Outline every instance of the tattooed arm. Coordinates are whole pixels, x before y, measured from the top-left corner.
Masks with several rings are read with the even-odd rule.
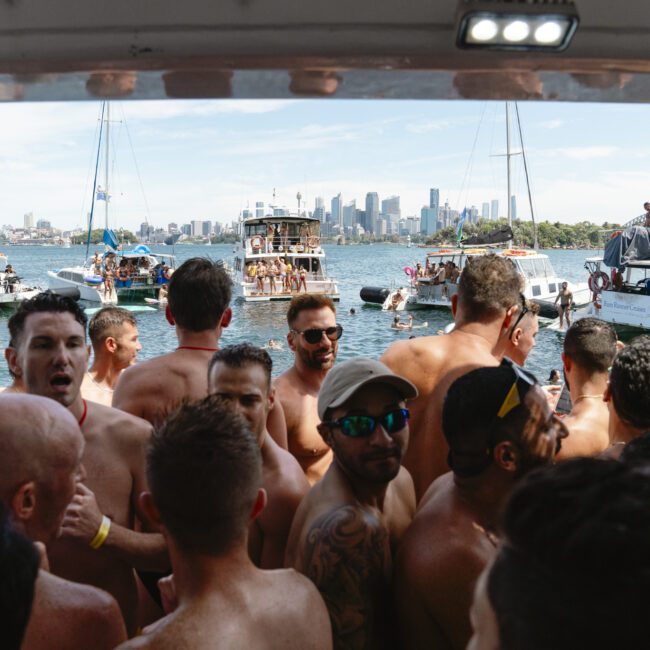
[[[390,556],[389,539],[387,531],[377,518],[357,507],[344,506],[327,513],[315,520],[307,534],[304,558],[304,572],[316,585],[326,603],[332,623],[335,650],[362,650],[373,647],[373,631],[375,622],[382,623],[381,616],[382,601],[390,578]]]

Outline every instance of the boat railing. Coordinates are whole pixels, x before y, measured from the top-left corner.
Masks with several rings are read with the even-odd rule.
[[[320,249],[320,237],[316,236],[282,237],[265,237],[261,235],[257,235],[245,240],[245,247],[247,254],[273,253],[282,254],[315,251]]]

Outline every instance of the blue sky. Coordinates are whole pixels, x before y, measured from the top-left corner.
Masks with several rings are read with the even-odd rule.
[[[496,156],[505,152],[504,102],[288,100],[113,102],[113,140],[112,226],[137,227],[148,213],[150,223],[161,227],[171,221],[184,224],[192,219],[234,220],[242,209],[258,200],[269,202],[276,187],[277,203],[295,209],[298,190],[312,210],[315,196],[324,196],[327,207],[332,196],[341,191],[345,203],[355,198],[362,209],[367,191],[378,191],[380,198],[400,194],[403,216],[415,214],[427,203],[429,187],[439,187],[441,199],[457,209],[497,198],[503,214],[506,208],[505,158]],[[572,222],[582,220],[623,222],[641,213],[643,201],[649,200],[650,143],[645,142],[650,106],[636,105],[556,103],[519,103],[537,218]],[[65,229],[81,225],[88,210],[100,103],[0,104],[0,224],[22,225],[25,211]],[[521,156],[513,159],[513,191],[517,196],[519,218],[529,218]]]

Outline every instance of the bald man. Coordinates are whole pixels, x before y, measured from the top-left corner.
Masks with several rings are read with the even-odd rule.
[[[48,546],[59,536],[65,511],[84,472],[81,462],[84,446],[84,440],[76,420],[64,407],[49,399],[28,395],[0,395],[0,496],[10,513],[17,529],[33,541]],[[109,650],[126,638],[124,623],[115,599],[107,593],[93,587],[74,583],[55,576],[43,568],[38,572],[32,611],[21,650],[49,648],[97,648]]]

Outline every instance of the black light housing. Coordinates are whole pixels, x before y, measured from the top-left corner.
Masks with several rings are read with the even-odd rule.
[[[574,3],[569,0],[460,0],[457,16],[457,47],[465,49],[559,52],[567,48],[579,24],[579,17]]]

